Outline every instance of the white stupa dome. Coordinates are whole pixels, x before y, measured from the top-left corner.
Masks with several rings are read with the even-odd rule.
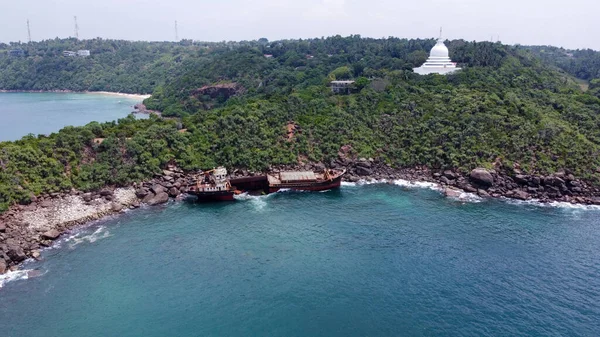
[[[449,58],[449,53],[448,49],[445,45],[441,39],[440,39],[435,46],[431,49],[430,53],[430,57],[433,58]]]
[[[442,39],[442,33],[440,29],[440,36],[433,48],[431,49],[429,58],[426,61],[422,66],[413,69],[414,72],[418,74],[425,75],[434,73],[443,75],[451,73],[461,69],[455,66],[457,65],[449,58],[449,50],[445,45]]]

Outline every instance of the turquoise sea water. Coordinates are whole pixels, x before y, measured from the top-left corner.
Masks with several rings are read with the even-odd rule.
[[[93,121],[103,122],[116,120],[125,117],[133,110],[133,106],[142,100],[123,96],[116,96],[101,94],[64,93],[0,93],[0,141],[16,140],[30,133],[35,135],[56,132],[65,126],[70,125],[81,126]]]
[[[389,185],[343,186],[341,190],[322,193],[283,192],[261,197],[244,197],[232,203],[200,204],[181,202],[159,207],[139,209],[71,233],[60,241],[58,247],[43,252],[44,261],[27,263],[24,268],[38,271],[41,276],[7,282],[0,290],[0,313],[3,336],[476,336],[600,336],[600,210],[594,209],[537,206],[499,201],[463,202],[445,198],[437,191]]]

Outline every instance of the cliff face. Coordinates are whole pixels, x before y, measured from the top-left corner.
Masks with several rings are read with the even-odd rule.
[[[193,92],[193,95],[198,97],[205,96],[210,96],[211,100],[220,97],[227,99],[235,95],[243,94],[245,90],[242,86],[236,83],[223,83],[209,86],[205,86],[198,89]]]

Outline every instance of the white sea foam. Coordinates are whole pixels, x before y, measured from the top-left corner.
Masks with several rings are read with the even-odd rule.
[[[541,202],[537,199],[523,200],[512,199],[503,197],[501,199],[506,202],[511,204],[518,205],[527,205],[539,207],[545,207],[558,208],[572,210],[600,211],[600,205],[590,205],[575,203],[563,202],[555,201],[547,203]]]
[[[437,191],[441,191],[442,189],[440,185],[435,183],[422,181],[410,181],[402,179],[396,179],[398,180],[394,180],[394,184],[399,186],[411,188],[426,188],[431,189]]]
[[[384,179],[378,180],[373,179],[369,180],[362,179],[356,182],[347,182],[345,181],[341,182],[341,186],[346,187],[353,187],[365,185],[378,184],[384,184],[388,182],[388,181]]]
[[[476,194],[467,192],[462,192],[456,197],[448,197],[462,202],[476,203],[479,203],[485,200]]]
[[[10,271],[2,275],[0,275],[0,288],[2,288],[6,283],[18,280],[23,280],[28,279],[28,275],[31,270],[17,270],[15,271]]]
[[[264,195],[251,195],[246,192],[241,194],[233,196],[237,200],[250,202],[258,212],[268,205],[267,204],[266,199],[269,198],[270,194]]]
[[[65,242],[69,243],[69,248],[73,248],[81,243],[86,242],[93,243],[101,239],[107,238],[112,235],[110,233],[105,226],[99,226],[93,233],[88,235],[83,235],[85,234],[81,232],[75,233],[77,234],[72,235],[65,239]]]

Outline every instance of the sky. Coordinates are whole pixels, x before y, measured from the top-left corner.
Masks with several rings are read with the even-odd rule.
[[[600,11],[600,1],[591,0],[398,0],[96,0],[0,0],[0,42],[27,41],[27,18],[30,22],[32,40],[74,36],[74,15],[78,19],[79,37],[85,39],[98,37],[116,39],[158,41],[175,40],[175,21],[178,21],[178,37],[203,41],[225,41],[253,40],[265,37],[271,40],[358,34],[364,37],[432,38],[438,36],[440,27],[444,28],[444,38],[482,41],[499,40],[507,44],[538,45],[552,45],[571,49],[586,48],[600,50],[600,25],[596,22]]]

